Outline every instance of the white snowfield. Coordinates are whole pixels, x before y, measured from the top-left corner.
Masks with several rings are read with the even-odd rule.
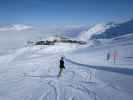
[[[112,47],[111,45],[107,47],[107,44],[102,46],[96,47],[88,47],[76,45],[64,44],[59,44],[52,46],[36,46],[26,47],[15,51],[14,53],[6,55],[0,57],[0,100],[133,100],[133,84],[132,86],[133,80],[133,52],[132,54],[133,46],[131,43],[133,41],[130,41],[130,45],[128,45],[129,41],[126,46],[121,45],[117,44]],[[112,59],[110,61],[106,61],[105,56],[107,51],[113,52],[112,51],[110,51],[114,49],[118,50],[122,56],[120,56],[118,61],[114,65]],[[59,61],[61,56],[64,56],[65,66],[66,67],[62,74],[62,76],[58,78],[57,76],[59,71]]]

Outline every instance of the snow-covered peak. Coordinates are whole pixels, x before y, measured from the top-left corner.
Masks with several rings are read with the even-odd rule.
[[[99,23],[101,24],[97,24],[91,27],[86,31],[81,32],[78,38],[81,40],[83,40],[88,41],[86,40],[90,39],[90,37],[94,34],[99,34],[104,32],[111,27],[115,26],[115,24],[111,23],[105,24],[107,23]]]

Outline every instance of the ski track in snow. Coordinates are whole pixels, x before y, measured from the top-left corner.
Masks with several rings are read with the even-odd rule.
[[[40,75],[28,75],[28,74],[24,76],[30,78],[30,77],[33,78],[31,77],[37,78],[41,78],[45,80],[50,80],[50,82],[48,82],[48,86],[49,85],[52,87],[55,94],[55,98],[57,98],[54,100],[62,100],[60,99],[59,98],[56,85],[59,84],[60,81],[65,87],[69,87],[71,91],[73,88],[75,91],[79,91],[83,93],[88,95],[89,97],[91,95],[93,99],[91,100],[98,100],[95,92],[93,92],[87,89],[87,87],[85,88],[86,87],[81,85],[86,84],[93,84],[93,82],[85,82],[87,83],[80,81],[74,81],[73,79],[76,75],[77,74],[73,71],[68,70],[70,73],[71,71],[73,75],[71,76],[74,76],[70,79],[61,79],[56,76],[48,75],[44,76],[46,75],[43,76],[43,75],[38,76]],[[76,97],[72,95],[73,96],[69,97],[69,99],[76,100],[78,99],[75,99]],[[38,100],[44,100],[42,99],[46,100],[46,96],[47,97],[49,96],[45,94],[45,96],[43,96],[44,98]],[[60,93],[62,93],[61,91]],[[80,84],[77,84],[78,83]],[[94,84],[95,86],[95,83]]]
[[[92,83],[90,82],[91,83],[87,82],[89,83],[80,82],[80,80],[77,84],[77,81],[62,79],[60,79],[55,76],[49,76],[51,75],[47,76],[39,76],[27,75],[24,77],[30,77],[43,78],[44,80],[47,79],[45,80],[50,80],[47,84],[51,87],[52,87],[55,94],[55,97],[53,98],[57,98],[53,100],[61,100],[63,99],[59,99],[57,88],[56,86],[58,83],[59,82],[64,83],[62,84],[66,87],[69,87],[71,91],[73,88],[75,91],[79,91],[85,94],[87,94],[87,95],[92,97],[93,99],[91,100],[100,100],[98,99],[97,98],[96,93],[90,90],[85,86],[82,85],[85,84],[93,84],[93,81]],[[45,96],[44,95],[42,99],[38,99],[41,100],[48,100],[45,98],[49,96],[47,95],[51,92],[48,92],[46,96],[46,92],[45,94],[44,92]],[[73,100],[77,100],[75,96],[72,96],[68,98],[71,100],[72,99]],[[61,91],[60,93],[62,93]],[[95,83],[94,84],[95,86]]]

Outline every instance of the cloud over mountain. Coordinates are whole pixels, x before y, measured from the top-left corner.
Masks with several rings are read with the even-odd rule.
[[[99,34],[104,32],[111,27],[116,26],[114,24],[110,24],[100,23],[102,24],[97,24],[89,28],[88,30],[81,32],[78,38],[82,40],[86,40],[90,39],[91,36],[95,34]]]
[[[20,31],[31,30],[32,28],[32,26],[25,25],[21,24],[17,24],[13,25],[8,25],[0,26],[0,32],[5,32],[16,31]]]

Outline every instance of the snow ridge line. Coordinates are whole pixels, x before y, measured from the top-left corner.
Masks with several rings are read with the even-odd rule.
[[[72,64],[77,65],[80,67],[82,66],[82,67],[95,69],[98,70],[102,70],[110,72],[115,72],[116,73],[129,75],[133,76],[133,69],[129,68],[120,68],[116,67],[102,66],[98,66],[92,65],[82,64],[74,61],[65,57],[64,56],[65,61],[66,61]]]

